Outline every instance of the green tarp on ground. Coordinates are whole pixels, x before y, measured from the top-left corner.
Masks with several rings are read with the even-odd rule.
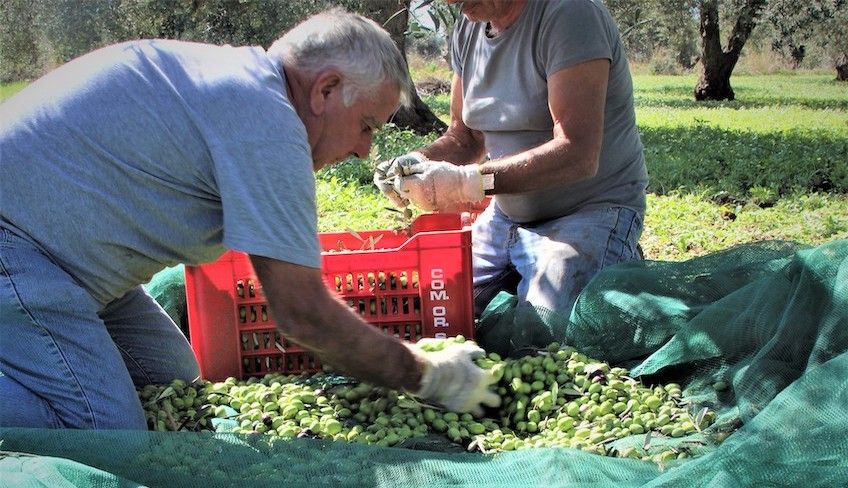
[[[841,240],[814,247],[781,242],[754,243],[683,262],[634,262],[613,266],[597,276],[580,297],[569,320],[522,306],[509,296],[492,305],[481,321],[481,340],[516,353],[538,341],[558,339],[602,360],[629,368],[646,383],[678,382],[694,406],[707,406],[718,413],[717,422],[696,439],[653,439],[657,442],[696,443],[695,456],[663,465],[637,460],[610,458],[571,449],[531,449],[490,455],[403,448],[387,448],[304,439],[286,440],[218,433],[89,432],[18,429],[0,429],[0,484],[11,486],[61,486],[62,478],[71,486],[221,486],[678,486],[682,487],[793,486],[848,486],[848,241]],[[518,334],[515,324],[534,328],[538,333]],[[643,438],[622,441],[644,442]]]

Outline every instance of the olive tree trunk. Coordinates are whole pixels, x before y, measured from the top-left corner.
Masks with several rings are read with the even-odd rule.
[[[836,64],[836,70],[837,74],[836,79],[838,81],[848,81],[848,54],[843,54],[838,57]]]
[[[741,51],[757,22],[757,18],[768,0],[746,0],[743,5],[736,14],[736,20],[726,46],[722,47],[719,25],[719,17],[718,0],[701,0],[699,4],[700,22],[700,36],[702,71],[694,91],[695,100],[732,100],[736,97],[730,83],[730,77],[739,59]]]
[[[362,0],[362,14],[372,19],[383,26],[389,33],[406,60],[405,40],[408,23],[410,0]],[[440,120],[420,98],[416,91],[413,95],[413,105],[409,108],[401,108],[393,117],[392,122],[401,127],[410,129],[419,134],[423,135],[435,132],[440,133],[446,129],[446,124]]]

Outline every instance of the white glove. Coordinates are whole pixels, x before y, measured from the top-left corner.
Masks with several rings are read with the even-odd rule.
[[[476,365],[473,360],[486,354],[483,349],[469,342],[450,346],[439,352],[422,352],[413,344],[408,344],[415,354],[425,359],[425,365],[419,389],[412,394],[423,399],[433,401],[454,412],[470,412],[479,418],[484,412],[482,406],[497,407],[500,403],[500,396],[489,390],[489,386],[497,381],[489,372]]]
[[[459,166],[443,161],[427,161],[399,168],[404,173],[395,177],[395,186],[399,196],[413,203],[424,211],[447,211],[463,204],[476,203],[485,198],[482,175],[478,164],[472,164]]]
[[[385,196],[389,198],[397,207],[404,208],[410,203],[398,193],[395,184],[396,176],[402,175],[404,170],[412,165],[424,162],[426,159],[420,152],[410,152],[410,153],[388,160],[378,163],[373,176],[373,180],[375,184]]]

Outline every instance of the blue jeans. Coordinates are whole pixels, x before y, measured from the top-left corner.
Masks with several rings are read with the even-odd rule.
[[[95,429],[147,429],[147,423],[135,388],[152,383],[165,383],[177,378],[191,381],[199,375],[199,369],[188,342],[167,314],[140,286],[114,301],[104,305],[98,302],[55,262],[29,241],[0,226],[0,374],[0,427],[86,428]]]
[[[585,210],[566,216],[532,224],[518,224],[513,222],[492,202],[473,224],[473,256],[475,311],[478,316],[501,290],[512,292],[519,301],[526,301],[537,307],[543,307],[568,318],[578,295],[590,280],[603,268],[620,262],[641,258],[637,245],[642,231],[643,214],[630,208],[612,207]]]

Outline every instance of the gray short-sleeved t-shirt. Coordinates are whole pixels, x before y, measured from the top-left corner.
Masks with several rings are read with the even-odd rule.
[[[598,0],[529,0],[517,21],[497,37],[487,38],[484,22],[469,22],[464,16],[457,22],[452,42],[452,65],[463,81],[463,121],[468,127],[483,132],[488,155],[494,159],[515,154],[552,140],[553,123],[548,105],[547,78],[564,68],[593,59],[609,59],[611,63],[604,118],[604,137],[598,172],[595,177],[574,184],[525,193],[496,195],[496,203],[515,222],[530,222],[563,216],[584,208],[617,205],[644,210],[647,176],[642,145],[635,122],[631,77],[616,25],[606,8]]]
[[[320,267],[314,173],[306,131],[287,96],[283,68],[260,48],[204,45],[177,41],[152,40],[123,43],[98,50],[61,66],[0,106],[0,223],[36,243],[104,304],[149,279],[157,271],[177,263],[196,264],[213,260],[228,248],[311,267]]]

